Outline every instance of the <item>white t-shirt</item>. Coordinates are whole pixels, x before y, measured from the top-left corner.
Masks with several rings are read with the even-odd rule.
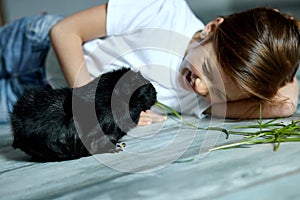
[[[203,112],[207,109],[209,103],[201,99],[201,97],[193,92],[184,90],[180,85],[178,81],[179,75],[179,68],[188,44],[195,33],[204,27],[203,23],[196,18],[184,0],[143,0],[139,1],[133,0],[110,0],[108,3],[107,18],[107,37],[90,41],[84,44],[83,49],[87,68],[92,78],[97,77],[103,73],[122,67],[129,67],[136,71],[140,71],[144,77],[151,81],[157,92],[158,101],[168,105],[183,114],[195,115],[201,117]]]

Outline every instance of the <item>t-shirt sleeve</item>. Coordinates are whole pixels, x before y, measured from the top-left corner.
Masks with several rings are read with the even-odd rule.
[[[106,31],[108,36],[113,35],[117,35],[123,33],[132,31],[137,29],[148,28],[162,28],[177,31],[176,29],[178,28],[178,32],[184,30],[188,23],[193,23],[194,21],[198,21],[188,6],[185,0],[109,0],[108,5],[107,12]],[[198,26],[203,26],[201,21]]]

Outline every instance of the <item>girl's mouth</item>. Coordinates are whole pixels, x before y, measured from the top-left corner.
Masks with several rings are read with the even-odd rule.
[[[192,72],[189,70],[186,75],[185,78],[185,79],[187,86],[190,86],[188,87],[194,90],[194,81],[195,83],[194,79],[195,80]]]

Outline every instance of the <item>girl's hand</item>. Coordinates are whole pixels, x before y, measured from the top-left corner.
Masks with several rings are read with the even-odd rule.
[[[140,114],[140,117],[137,125],[140,126],[144,126],[149,125],[153,123],[162,122],[166,120],[167,120],[167,116],[165,115],[161,115],[152,111],[148,110],[145,113],[143,110]]]

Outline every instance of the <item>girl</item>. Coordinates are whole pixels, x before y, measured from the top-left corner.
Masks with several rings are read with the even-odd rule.
[[[46,84],[43,68],[44,57],[49,47],[48,37],[44,35],[51,27],[50,38],[66,80],[71,87],[79,87],[89,82],[94,78],[116,67],[127,66],[139,71],[153,83],[158,93],[158,100],[174,108],[184,114],[194,114],[200,117],[205,113],[223,117],[240,118],[254,118],[259,117],[259,104],[263,105],[263,117],[267,118],[291,116],[295,111],[298,99],[298,85],[295,75],[299,64],[300,52],[300,38],[298,28],[299,24],[295,19],[287,17],[272,9],[264,8],[258,8],[224,17],[220,17],[210,22],[205,26],[190,10],[185,1],[146,0],[142,1],[125,0],[121,1],[110,0],[108,4],[102,5],[77,13],[62,20],[52,27],[60,18],[47,21],[54,16],[40,16],[42,25],[38,27],[43,31],[34,29],[33,33],[39,33],[42,37],[36,36],[19,39],[24,43],[14,46],[14,48],[22,46],[21,51],[28,55],[31,59],[24,61],[24,55],[11,58],[13,54],[8,53],[13,51],[4,48],[7,41],[13,41],[4,37],[9,30],[16,29],[20,34],[20,29],[27,33],[22,26],[10,25],[1,29],[1,49],[2,53],[1,66],[1,112],[6,114],[2,119],[7,121],[7,114],[12,104],[22,92],[25,86],[34,81],[39,81],[39,85]],[[167,118],[152,111],[141,112],[139,125],[145,125],[164,120]],[[33,40],[29,48],[23,45],[28,38]],[[19,22],[19,24],[33,24],[34,20],[30,22]],[[16,65],[10,65],[11,60],[18,61]],[[37,52],[41,53],[33,59],[32,55]],[[36,75],[37,70],[33,67],[37,67],[41,72]],[[30,81],[22,79],[28,76]],[[7,108],[4,112],[2,104]]]

